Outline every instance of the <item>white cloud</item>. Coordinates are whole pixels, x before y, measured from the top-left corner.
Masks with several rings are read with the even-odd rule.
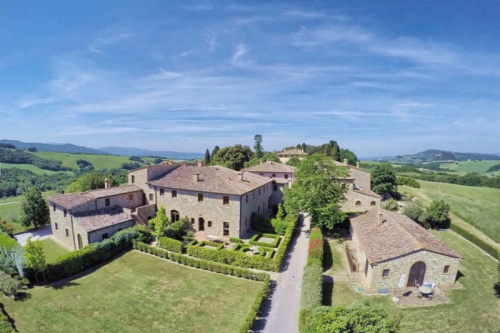
[[[233,54],[231,60],[232,63],[235,64],[248,52],[248,47],[243,43],[239,43],[236,48],[236,49]]]

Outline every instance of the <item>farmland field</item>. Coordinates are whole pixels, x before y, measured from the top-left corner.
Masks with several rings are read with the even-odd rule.
[[[103,266],[91,271],[86,275],[43,287],[36,287],[27,291],[29,295],[23,302],[5,298],[2,302],[7,312],[13,319],[19,332],[187,332],[234,332],[239,330],[253,304],[261,283],[188,268],[136,251],[130,251]]]
[[[493,161],[495,160],[487,160],[483,161],[466,161],[451,163],[441,163],[440,168],[452,170],[462,174],[470,173],[475,172],[473,173],[485,174],[487,170],[491,167],[495,165],[500,164],[500,160]],[[493,173],[487,173],[492,174],[500,175],[500,171]]]
[[[42,158],[56,160],[61,161],[63,166],[72,168],[77,169],[78,167],[76,163],[77,160],[82,159],[92,163],[97,170],[106,169],[120,169],[123,163],[132,163],[127,156],[104,155],[84,154],[71,154],[67,153],[45,152],[36,152],[34,154]]]
[[[5,163],[1,163],[1,168],[4,169],[13,168],[17,168],[23,170],[27,170],[39,175],[45,174],[50,175],[60,172],[64,172],[62,171],[56,171],[41,169],[38,167],[34,165],[28,164],[17,164]],[[71,173],[71,171],[65,171],[65,173]]]

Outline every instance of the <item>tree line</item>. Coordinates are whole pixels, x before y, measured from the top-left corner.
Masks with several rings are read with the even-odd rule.
[[[17,149],[0,148],[0,162],[6,163],[17,164],[29,164],[34,165],[42,169],[54,171],[69,171],[74,170],[67,167],[63,167],[61,161],[52,160],[48,159],[44,159],[30,153]]]

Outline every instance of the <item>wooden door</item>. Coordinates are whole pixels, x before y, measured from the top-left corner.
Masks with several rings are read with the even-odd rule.
[[[407,287],[411,287],[415,286],[418,284],[419,286],[423,284],[425,275],[426,267],[425,263],[420,261],[413,264],[410,270]]]
[[[203,218],[199,218],[199,229],[197,230],[201,231],[204,231],[205,229],[205,224],[204,224],[205,222]]]

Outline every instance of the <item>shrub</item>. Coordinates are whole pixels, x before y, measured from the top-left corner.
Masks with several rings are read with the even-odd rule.
[[[420,188],[420,183],[419,183],[413,178],[408,177],[398,176],[396,180],[397,185],[404,185],[415,188]]]
[[[8,234],[4,233],[0,233],[0,246],[4,247],[7,251],[9,250],[17,244],[17,241],[9,236]]]
[[[274,229],[269,218],[259,213],[252,213],[250,220],[250,224],[253,229],[259,232],[266,232],[270,233],[274,232]]]
[[[384,309],[378,307],[370,306],[366,304],[353,304],[348,306],[330,307],[325,306],[314,308],[308,316],[307,321],[301,332],[304,333],[330,332],[352,332],[375,333],[381,332],[390,333],[395,333],[399,331],[400,316],[391,317]]]
[[[1,314],[0,317],[0,332],[5,333],[14,333],[16,332],[13,327],[7,316],[3,314]],[[0,305],[2,307],[3,309],[3,305]]]
[[[0,273],[0,291],[4,293],[4,294],[8,296],[15,295],[19,289],[21,289],[22,285],[21,281],[15,279],[4,273]]]
[[[284,235],[289,224],[290,223],[285,220],[279,219],[272,219],[271,222],[272,227],[273,231],[272,232],[277,234],[280,235]]]
[[[217,248],[215,249],[212,250],[214,251],[218,251],[224,249],[224,245],[220,243],[218,243],[207,241],[202,241],[195,246],[199,247],[210,246]],[[207,250],[211,250],[213,249],[209,249]]]
[[[398,202],[395,200],[394,199],[390,199],[383,203],[382,208],[383,208],[390,211],[397,211],[399,208]]]
[[[323,277],[322,275],[323,271],[322,266],[315,262],[305,267],[303,275],[302,286],[300,300],[300,306],[301,310],[307,311],[317,306],[320,306],[322,301],[322,289]]]
[[[404,216],[405,215],[414,221],[418,223],[420,222],[424,214],[424,209],[423,209],[417,204],[413,202],[407,202],[404,207],[403,212]]]
[[[165,235],[168,237],[177,239],[181,239],[185,236],[186,236],[188,231],[190,227],[189,218],[185,217],[169,225],[165,230]]]
[[[449,215],[450,206],[442,200],[436,200],[438,201],[433,201],[425,213],[425,219],[426,223],[432,228],[436,229],[445,228],[449,228],[451,221]]]
[[[281,238],[279,235],[272,234],[268,234],[264,233],[265,234],[256,234],[250,239],[249,244],[259,246],[269,247],[273,247],[273,248],[277,247]],[[257,240],[264,237],[265,238],[272,238],[275,240],[271,243],[261,242]]]
[[[239,238],[234,237],[230,237],[229,239],[231,243],[243,243],[243,241]]]
[[[161,237],[158,242],[160,247],[161,247],[169,251],[175,252],[178,253],[183,253],[184,251],[184,247],[182,242],[178,240],[166,237]]]
[[[323,248],[324,248],[322,239],[314,239],[309,242],[308,256],[309,254],[307,265],[310,265],[314,263],[319,265],[322,266],[323,260]]]
[[[288,226],[282,241],[281,240],[281,245],[278,249],[274,258],[276,268],[275,270],[279,272],[287,250],[290,242],[293,236],[294,231],[298,221],[298,217],[296,216],[292,216],[290,213],[285,219],[285,220],[289,220],[289,226]]]
[[[133,227],[139,234],[137,240],[146,243],[150,243],[153,239],[154,237],[150,230],[146,227],[142,225],[136,225]]]
[[[479,247],[486,252],[495,258],[499,260],[500,260],[500,254],[496,247],[486,242],[477,236],[471,233],[467,230],[458,225],[457,225],[453,223],[450,225],[450,229],[454,231],[463,237]]]
[[[6,234],[11,237],[13,237],[14,227],[12,225],[1,219],[0,220],[0,231]],[[9,214],[12,214],[13,210],[9,211]]]
[[[315,239],[319,239],[323,240],[323,236],[322,232],[320,228],[311,228],[310,232],[309,241],[311,241]]]
[[[245,321],[240,328],[239,333],[247,333],[251,328],[254,322],[263,301],[268,297],[270,288],[270,277],[266,276],[264,280],[263,285],[259,291],[255,299],[251,309],[246,318]]]

